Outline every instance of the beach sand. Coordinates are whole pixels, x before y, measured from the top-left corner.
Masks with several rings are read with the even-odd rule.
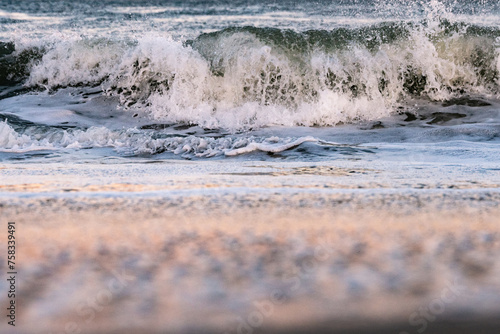
[[[0,247],[6,249],[6,221],[16,221],[18,278],[17,323],[15,328],[1,322],[1,333],[294,333],[318,332],[343,333],[495,333],[500,329],[500,207],[499,172],[469,165],[451,167],[432,163],[371,163],[352,161],[314,163],[203,161],[122,162],[117,159],[106,163],[58,164],[9,163],[0,165],[0,214],[3,224]],[[2,306],[7,304],[6,294],[1,294]],[[8,287],[5,279],[1,281],[2,292]],[[6,272],[6,263],[2,260],[1,271]]]

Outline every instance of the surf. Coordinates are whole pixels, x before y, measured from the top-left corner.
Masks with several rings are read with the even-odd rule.
[[[396,113],[416,98],[439,102],[471,96],[497,99],[500,95],[500,29],[442,20],[432,27],[427,21],[417,24],[410,22],[386,23],[360,28],[341,28],[328,31],[314,30],[299,32],[285,29],[246,27],[232,27],[211,33],[202,34],[195,39],[182,42],[166,37],[146,36],[136,41],[116,41],[100,38],[95,39],[75,38],[23,49],[8,43],[0,45],[0,80],[3,86],[21,85],[35,91],[45,90],[53,92],[66,87],[99,87],[104,95],[119,97],[119,107],[126,110],[143,109],[154,119],[169,122],[196,124],[208,128],[221,128],[237,130],[276,125],[326,126],[377,119]]]

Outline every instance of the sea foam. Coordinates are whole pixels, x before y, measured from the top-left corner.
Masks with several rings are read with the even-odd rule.
[[[300,32],[277,28],[233,27],[200,35],[193,40],[181,41],[157,34],[144,36],[136,40],[115,40],[108,38],[69,37],[53,38],[34,47],[18,42],[14,52],[0,59],[0,67],[4,66],[8,78],[26,77],[21,81],[27,88],[54,91],[66,87],[100,87],[103,94],[118,97],[120,109],[145,112],[153,119],[161,122],[195,124],[208,129],[223,128],[234,132],[270,126],[324,126],[374,120],[393,115],[412,105],[415,98],[437,102],[468,96],[500,98],[500,28],[479,26],[451,20],[439,6],[431,6],[427,19],[420,22],[409,21],[389,22],[358,28],[338,28],[331,30],[312,30]],[[23,66],[6,66],[17,58],[24,60]]]

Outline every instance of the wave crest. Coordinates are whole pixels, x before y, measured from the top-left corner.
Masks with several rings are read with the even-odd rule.
[[[394,23],[356,29],[343,28],[330,31],[309,31],[300,33],[288,30],[249,27],[231,28],[213,33],[200,35],[197,39],[183,43],[160,37],[146,37],[134,43],[117,42],[102,39],[62,41],[46,47],[42,57],[37,53],[27,65],[25,85],[50,89],[69,86],[102,86],[103,92],[119,97],[124,108],[140,108],[148,111],[153,118],[168,122],[184,122],[210,128],[220,127],[237,130],[272,125],[330,125],[361,120],[371,120],[390,115],[400,106],[415,97],[440,101],[472,94],[493,97],[500,97],[500,32],[498,28],[474,26],[442,20],[437,25],[404,23]]]

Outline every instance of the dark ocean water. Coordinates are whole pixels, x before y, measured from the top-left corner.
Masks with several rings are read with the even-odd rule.
[[[496,1],[141,1],[3,1],[0,5],[0,160],[72,160],[108,157],[186,158],[193,159],[219,158],[317,160],[349,157],[370,159],[376,154],[434,159],[443,158],[442,149],[447,148],[449,159],[473,159],[497,161],[497,146],[500,136],[500,3]]]

